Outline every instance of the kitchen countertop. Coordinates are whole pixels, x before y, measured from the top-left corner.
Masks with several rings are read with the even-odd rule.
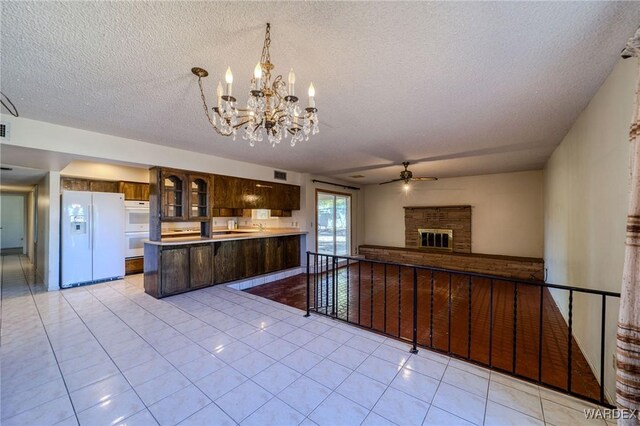
[[[212,237],[206,238],[190,236],[185,236],[164,238],[160,241],[145,241],[145,244],[159,245],[162,246],[183,245],[205,243],[220,241],[228,241],[245,239],[266,238],[282,236],[300,235],[304,235],[308,233],[307,231],[302,231],[298,229],[281,228],[279,229],[268,229],[261,231],[250,229],[236,229],[231,231],[225,230],[212,230]],[[233,232],[231,235],[226,232]]]

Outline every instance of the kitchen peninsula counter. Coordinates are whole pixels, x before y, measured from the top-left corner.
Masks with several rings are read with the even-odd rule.
[[[305,235],[309,232],[290,228],[272,228],[261,231],[250,229],[218,230],[212,230],[212,237],[200,237],[191,235],[185,236],[176,236],[164,237],[159,241],[145,241],[145,244],[149,244],[161,246],[165,246],[199,244],[223,241],[229,241],[264,238],[269,238],[287,236]]]
[[[222,230],[213,230],[211,237],[195,237],[191,235],[164,238],[160,241],[147,241],[144,245],[144,282],[145,292],[157,298],[173,295],[210,286],[300,267],[301,263],[301,236],[308,233],[295,228],[274,228],[261,231],[250,229]]]

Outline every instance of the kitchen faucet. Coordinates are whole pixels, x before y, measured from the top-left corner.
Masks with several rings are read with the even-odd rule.
[[[260,232],[264,231],[264,225],[261,223],[257,224],[255,224],[252,226],[257,227],[258,227]]]

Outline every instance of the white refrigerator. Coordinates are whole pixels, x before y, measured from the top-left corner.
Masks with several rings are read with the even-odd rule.
[[[120,278],[125,275],[125,215],[124,194],[80,191],[62,191],[61,201],[61,287],[66,288],[83,284]]]

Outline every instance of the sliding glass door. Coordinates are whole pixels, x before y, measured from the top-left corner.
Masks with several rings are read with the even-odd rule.
[[[350,255],[351,216],[351,197],[347,194],[316,190],[316,241],[318,253],[340,255]]]

